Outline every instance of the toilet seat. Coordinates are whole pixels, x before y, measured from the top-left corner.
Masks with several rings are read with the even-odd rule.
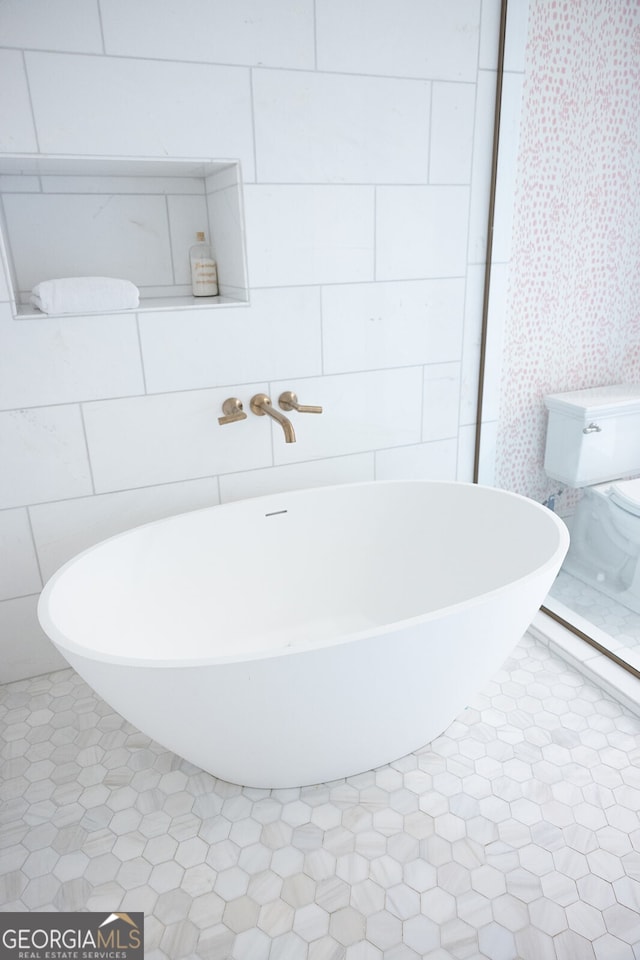
[[[636,517],[640,517],[640,478],[624,481],[617,481],[611,484],[609,490],[609,496],[611,501],[622,509]]]

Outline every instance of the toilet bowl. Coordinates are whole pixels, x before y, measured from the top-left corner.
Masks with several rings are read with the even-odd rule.
[[[550,477],[571,487],[583,489],[583,495],[577,506],[571,530],[571,545],[562,569],[640,614],[640,479],[623,479],[640,472],[640,384],[618,384],[547,396],[544,401],[549,413],[545,454],[545,470]]]

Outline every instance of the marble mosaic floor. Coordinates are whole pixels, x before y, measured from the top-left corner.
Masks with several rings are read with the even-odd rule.
[[[609,638],[606,644],[607,648],[640,671],[640,614],[633,611],[563,570],[561,570],[552,587],[550,597],[559,600],[567,607],[588,621]]]
[[[98,699],[70,669],[0,687],[0,724],[3,732],[0,825],[0,910],[48,910],[145,911],[146,957],[267,960],[479,960],[640,960],[640,721],[527,634],[498,675],[435,742],[379,770],[329,784],[290,790],[245,789],[215,780],[141,735]]]

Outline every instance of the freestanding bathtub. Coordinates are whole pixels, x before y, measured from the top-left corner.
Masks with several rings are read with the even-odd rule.
[[[219,778],[251,787],[297,786],[345,777],[399,758],[437,737],[497,670],[528,627],[550,587],[566,553],[569,538],[565,526],[551,511],[521,496],[474,484],[405,481],[359,483],[279,494],[194,511],[138,527],[92,547],[62,567],[47,584],[38,603],[41,625],[70,664],[115,710],[161,744]]]

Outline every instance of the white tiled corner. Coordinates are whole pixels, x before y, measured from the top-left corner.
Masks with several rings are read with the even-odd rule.
[[[386,282],[324,286],[322,293],[323,345],[324,371],[330,373],[458,360],[461,354],[464,304],[464,281],[456,278],[399,282]]]
[[[0,510],[0,542],[2,546],[0,553],[0,601],[39,592],[42,584],[28,516],[26,509]]]
[[[261,0],[245,0],[241,3],[213,3],[209,0],[193,0],[177,5],[169,0],[137,0],[133,5],[127,0],[101,0],[100,6],[107,54],[205,62],[256,65],[273,65],[290,69],[312,69],[314,65],[314,28],[313,3],[309,0],[271,0],[268,5]],[[223,93],[214,89],[210,92],[213,99]]]
[[[67,664],[40,627],[36,615],[37,596],[27,596],[0,602],[0,684],[35,676],[64,668]]]
[[[479,131],[493,131],[495,120],[495,106],[496,72],[483,71],[479,73],[476,91],[476,108],[475,133],[473,150],[469,226],[468,260],[470,264],[484,264],[487,257],[487,247],[492,157],[491,143],[488,137],[478,136]]]
[[[246,177],[252,177],[253,153],[249,103],[249,71],[239,67],[106,57],[90,57],[38,52],[25,54],[41,152],[56,153],[131,156],[151,156],[233,158],[242,159]],[[217,90],[224,90],[224,96],[206,95]]]
[[[306,72],[290,73],[279,70],[257,70],[253,75],[257,165],[257,175],[262,182],[311,183],[426,183],[429,155],[430,84],[420,81]],[[380,126],[380,116],[386,117],[383,135]]]
[[[223,187],[216,187],[216,181],[220,178],[212,177],[208,180],[207,205],[210,225],[215,225],[213,236],[213,252],[217,261],[219,286],[221,293],[246,301],[248,284],[246,257],[246,238],[244,224],[244,209],[242,195],[235,183]]]
[[[336,457],[328,459],[296,463],[243,473],[228,474],[220,478],[221,501],[225,502],[306,488],[374,480],[374,454],[370,452]]]
[[[0,50],[0,150],[8,152],[33,152],[39,150],[32,115],[28,86],[21,52],[12,50]]]
[[[7,251],[3,236],[0,236],[0,304],[12,302],[9,289],[9,265],[7,259]]]
[[[402,16],[398,16],[398,9],[384,0],[357,0],[346,5],[340,0],[316,0],[318,66],[321,70],[379,75],[429,78],[461,81],[474,79],[478,53],[480,26],[480,5],[472,0],[459,0],[454,5],[447,0],[434,0],[428,5],[419,0],[405,0],[402,6]]]
[[[482,265],[469,265],[467,275],[463,343],[461,377],[460,412],[460,423],[465,425],[474,424],[477,416],[479,372],[482,332],[482,311],[485,271]]]
[[[231,471],[263,467],[272,463],[270,438],[259,418],[252,416],[241,422],[220,426],[217,419],[222,413],[222,403],[226,397],[240,393],[237,386],[86,403],[83,409],[96,492],[101,493],[170,482],[201,478]],[[264,392],[265,384],[255,384],[255,392]]]
[[[212,478],[181,483],[170,483],[139,489],[32,506],[30,511],[33,534],[43,578],[48,579],[61,565],[81,551],[102,540],[136,526],[176,514],[217,504],[219,500],[217,483]]]
[[[528,32],[528,24],[530,0],[520,0],[522,2],[509,4],[507,9],[505,60],[505,71],[512,72],[524,72],[525,67],[526,47]]]
[[[397,369],[355,373],[271,384],[274,399],[283,390],[291,389],[296,391],[300,404],[323,405],[323,414],[290,414],[297,438],[296,444],[285,444],[281,428],[274,423],[274,464],[284,464],[302,460],[337,456],[420,442],[422,367],[405,367]]]
[[[321,372],[320,316],[319,290],[314,287],[254,290],[249,306],[194,311],[190,313],[175,311],[141,314],[139,321],[147,387],[150,393],[205,387],[223,383],[244,383],[295,376],[315,376]],[[246,412],[250,396],[242,396]]]
[[[481,424],[481,436],[480,455],[478,469],[478,482],[485,485],[494,486],[496,482],[495,473],[495,467],[497,451],[497,442],[498,424],[496,420],[483,420]]]
[[[497,70],[499,37],[500,15],[501,0],[483,0],[482,6],[479,54],[479,70]]]
[[[422,441],[446,439],[457,436],[459,420],[460,376],[460,363],[445,363],[425,366],[424,379],[424,418],[422,432]]]
[[[11,318],[8,305],[0,308],[0,409],[58,404],[141,393],[144,389],[135,316],[123,315],[16,320]]]
[[[429,183],[434,184],[466,184],[470,183],[474,138],[474,131],[476,84],[468,84],[436,82],[433,86],[431,124],[432,129],[429,164]]]
[[[366,281],[374,279],[374,188],[365,186],[331,186],[327,185],[261,186],[247,185],[245,189],[245,208],[250,280],[253,288],[291,285]]]
[[[175,284],[191,284],[191,276],[189,250],[196,242],[196,232],[204,232],[207,242],[211,243],[212,237],[205,197],[172,195],[167,197],[167,201],[171,254],[171,270],[157,282],[167,282],[167,277],[172,278]]]
[[[436,441],[408,446],[376,451],[375,457],[376,469],[376,480],[403,480],[407,479],[443,481],[456,479],[457,463],[457,442],[455,438]]]
[[[523,77],[519,74],[505,74],[503,82],[501,108],[501,134],[497,178],[497,185],[494,220],[493,262],[506,262],[510,259],[515,195],[523,88]]]
[[[473,482],[475,469],[475,449],[476,429],[475,424],[462,425],[459,430],[457,445],[457,471],[455,479],[462,482]]]
[[[0,446],[4,455],[4,464],[0,476],[0,508],[17,506],[70,497],[87,495],[93,492],[80,411],[76,405],[63,405],[44,408],[33,408],[0,413]]]
[[[376,224],[376,276],[378,280],[463,276],[466,270],[469,188],[462,186],[398,186],[400,187],[377,187]]]

